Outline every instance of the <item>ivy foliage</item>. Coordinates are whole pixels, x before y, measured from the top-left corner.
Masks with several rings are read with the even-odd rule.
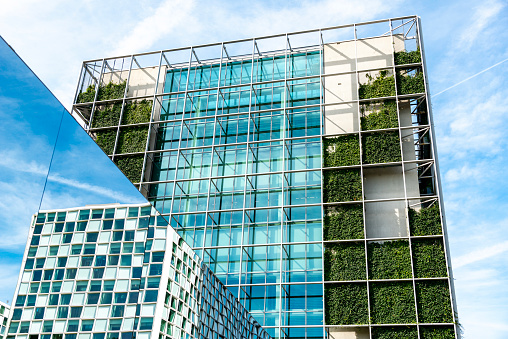
[[[326,281],[364,280],[366,279],[365,248],[364,243],[349,242],[345,243],[335,243],[326,245],[324,255],[324,275]]]
[[[362,113],[370,112],[369,114],[361,117],[361,126],[362,130],[372,130],[390,128],[394,128],[398,127],[398,123],[397,110],[396,102],[392,100],[387,100],[380,103],[374,104],[362,105]]]
[[[146,141],[148,133],[148,126],[137,126],[135,127],[125,127],[120,129],[120,133],[118,141],[117,152],[119,154],[128,153],[143,152],[145,151]]]
[[[393,75],[388,75],[388,72],[385,70],[381,70],[378,75],[374,79],[368,72],[366,75],[369,80],[367,84],[360,84],[359,89],[359,98],[364,99],[381,97],[394,96],[395,94],[395,80]]]
[[[409,250],[409,242],[405,240],[399,240],[397,241],[386,241],[382,243],[372,242],[368,244],[369,277],[371,279],[399,279],[412,278],[410,251]]]
[[[150,121],[152,104],[152,101],[144,99],[138,102],[132,102],[125,105],[123,114],[122,119],[122,124],[130,124],[145,123]]]
[[[400,281],[398,282],[382,282],[372,283],[370,297],[371,295],[371,322],[377,324],[397,324],[416,323],[416,318],[413,288],[412,283],[408,281]]]
[[[79,93],[77,99],[77,103],[80,103],[93,102],[95,97],[95,85],[89,85],[86,90],[87,91]]]
[[[364,238],[363,209],[361,204],[344,205],[329,207],[327,208],[324,220],[323,233],[324,240],[336,240],[359,239]]]
[[[124,81],[118,84],[111,82],[107,84],[99,87],[99,89],[97,97],[97,101],[105,100],[109,100],[123,98],[126,86],[126,81]]]
[[[355,201],[362,199],[362,189],[360,171],[359,169],[344,169],[340,170],[332,170],[324,172],[324,181],[323,194],[325,202],[332,202]]]
[[[419,63],[421,62],[421,58],[420,49],[418,48],[417,50],[408,52],[408,51],[395,52],[394,54],[395,64],[398,65],[410,64],[415,63]]]
[[[116,135],[117,130],[115,129],[107,129],[109,130],[105,130],[97,131],[95,132],[96,136],[96,140],[95,140],[97,144],[105,153],[109,155],[113,154],[114,150]]]
[[[341,284],[325,284],[325,321],[327,325],[368,324],[368,308],[367,289],[365,283],[345,283]]]
[[[404,326],[398,327],[372,327],[372,338],[375,339],[418,339],[418,332],[416,327]]]
[[[356,165],[360,165],[360,148],[358,135],[354,134],[349,135],[345,135],[332,138],[323,138],[324,156],[324,167],[332,167]]]
[[[420,329],[420,338],[423,339],[455,339],[455,335],[454,328],[450,326],[421,326]]]
[[[412,245],[413,259],[415,274],[416,278],[447,277],[447,271],[443,243],[441,239],[419,239],[417,240],[413,240]]]
[[[400,140],[398,131],[386,131],[384,132],[378,132],[366,134],[362,136],[363,156],[363,162],[366,164],[384,163],[401,161]]]
[[[451,323],[453,320],[450,301],[450,295],[447,280],[433,280],[429,281],[416,281],[416,290],[418,309],[419,323]]]
[[[96,109],[93,115],[92,126],[94,128],[100,127],[117,126],[119,122],[122,104],[120,103],[116,103],[112,105],[107,105],[103,107]]]
[[[420,93],[425,93],[425,87],[424,83],[423,72],[419,71],[413,75],[397,73],[397,89],[399,95],[407,94]]]
[[[136,155],[132,156],[126,156],[115,158],[115,162],[118,167],[124,174],[132,183],[136,183],[140,181],[141,174],[143,165],[143,155]]]
[[[410,231],[412,236],[440,235],[442,234],[442,228],[441,224],[439,207],[437,203],[435,203],[430,207],[426,208],[422,208],[418,211],[410,208],[408,212],[409,217]]]

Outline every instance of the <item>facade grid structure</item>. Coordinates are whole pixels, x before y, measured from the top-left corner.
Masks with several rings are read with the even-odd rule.
[[[84,62],[72,111],[82,119],[87,131],[108,155],[262,325],[274,338],[345,338],[350,336],[379,338],[385,335],[403,335],[409,338],[458,337],[453,290],[428,89],[420,18],[413,16],[112,58]]]
[[[38,339],[57,339],[206,338],[235,338],[266,339],[270,337],[177,233],[148,203],[140,205],[99,205],[61,210],[41,211],[33,217],[23,263],[14,298],[12,313],[8,327],[7,338]]]
[[[0,338],[4,338],[7,332],[7,322],[9,318],[10,312],[10,306],[6,303],[0,301]]]

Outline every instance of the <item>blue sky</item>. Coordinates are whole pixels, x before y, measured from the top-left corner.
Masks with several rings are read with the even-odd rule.
[[[508,294],[505,287],[508,282],[508,179],[504,174],[508,164],[508,138],[505,132],[508,118],[508,2],[498,0],[482,1],[383,1],[379,0],[353,1],[304,0],[288,2],[199,1],[193,0],[103,2],[98,0],[41,2],[33,0],[22,0],[3,4],[0,14],[0,33],[66,107],[70,107],[83,60],[264,35],[415,14],[422,16],[422,23],[437,142],[459,314],[466,338],[508,338]],[[0,300],[11,299],[23,250],[30,216],[38,207],[43,181],[40,172],[47,164],[55,130],[41,133],[34,121],[21,114],[15,118],[23,123],[18,129],[7,128],[5,122],[12,123],[12,112],[29,111],[21,102],[7,103],[1,101],[8,85],[0,81],[0,233],[9,235],[0,239],[0,266],[5,276],[0,283]],[[110,201],[122,185],[123,180],[101,155],[72,120],[64,120],[66,136],[60,139],[57,156],[67,160],[51,172],[59,175],[49,181],[49,194],[43,199],[47,205],[88,203],[87,195],[104,202]],[[96,174],[101,165],[114,177],[109,190],[101,190],[100,185],[105,176]],[[103,159],[86,170],[77,172],[72,170],[78,163],[86,163],[86,157]],[[125,202],[139,197],[134,191],[120,192]],[[20,149],[31,155],[23,157],[23,166],[14,166],[20,157]],[[60,112],[57,103],[46,109]],[[91,177],[95,178],[91,186],[82,186]],[[70,194],[79,188],[82,196]],[[500,64],[476,76],[480,72],[500,62]],[[23,139],[23,146],[19,142],[19,134]],[[60,190],[66,194],[51,194]]]

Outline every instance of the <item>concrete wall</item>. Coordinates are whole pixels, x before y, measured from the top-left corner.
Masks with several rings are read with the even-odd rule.
[[[157,79],[158,67],[146,67],[148,68],[134,69],[131,70],[128,87],[127,97],[146,96],[155,94],[155,86]],[[107,72],[103,73],[101,85],[105,85],[110,82],[119,83],[127,80],[129,74],[128,69],[124,71],[112,72]],[[164,65],[161,69],[159,78],[158,93],[163,93],[166,70]]]
[[[336,328],[330,328],[329,330],[329,334],[328,339],[368,339],[370,338],[369,334],[369,330],[370,329],[361,327],[355,328],[342,328],[338,327]]]

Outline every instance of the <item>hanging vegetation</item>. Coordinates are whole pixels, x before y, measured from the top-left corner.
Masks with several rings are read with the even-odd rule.
[[[360,84],[359,89],[359,98],[362,99],[375,98],[382,97],[395,96],[395,81],[393,75],[388,75],[388,72],[385,70],[381,70],[378,75],[374,78],[369,74],[367,72],[366,76],[368,79],[368,84]]]
[[[378,132],[366,134],[362,136],[363,158],[364,164],[370,164],[394,162],[401,161],[401,157],[399,133],[398,131],[389,131],[385,132]]]
[[[93,102],[95,97],[95,85],[89,85],[86,90],[87,91],[79,93],[77,98],[76,102],[79,103]]]
[[[409,326],[387,327],[372,327],[372,338],[375,339],[418,339],[418,332],[416,327]]]
[[[367,289],[365,283],[343,283],[339,284],[325,284],[325,319],[326,325],[338,325],[361,324],[368,324],[368,310]]]
[[[135,155],[133,156],[124,156],[115,158],[115,162],[118,167],[124,174],[132,183],[136,183],[140,181],[143,164],[143,155]]]
[[[137,102],[136,101],[126,104],[124,110],[122,118],[122,125],[130,124],[145,123],[150,121],[152,105],[152,101],[144,99]]]
[[[368,244],[369,279],[399,279],[412,278],[410,251],[409,248],[409,242],[405,240],[399,240],[397,241],[386,241],[382,243],[372,242]]]
[[[431,207],[425,208],[421,208],[418,212],[414,209],[410,208],[408,211],[409,218],[410,230],[412,236],[440,235],[442,234],[442,230],[441,223],[439,207],[437,201]]]
[[[126,86],[126,81],[124,81],[118,84],[111,82],[105,85],[99,87],[99,91],[97,97],[97,101],[108,100],[123,98]]]
[[[394,128],[398,127],[398,123],[397,110],[396,102],[392,100],[388,100],[378,103],[374,103],[363,105],[361,109],[363,115],[361,118],[361,126],[362,130],[372,130],[390,128]]]
[[[117,154],[130,153],[140,152],[144,152],[146,144],[148,132],[148,126],[137,126],[135,127],[125,127],[120,129],[120,133],[118,141]]]
[[[109,129],[107,130],[103,130],[97,131],[95,132],[96,138],[95,140],[97,144],[105,153],[109,155],[113,154],[115,143],[117,130],[115,129]]]
[[[456,339],[455,335],[454,328],[450,326],[420,326],[420,338],[423,339]]]
[[[447,271],[443,243],[441,239],[419,239],[412,241],[412,247],[415,276],[418,278],[445,277],[447,276]]]
[[[323,236],[324,240],[335,240],[358,239],[364,238],[363,209],[361,204],[349,204],[347,205],[340,205],[326,208],[323,230]]]
[[[366,280],[365,247],[363,242],[359,243],[355,242],[348,242],[346,243],[340,243],[326,244],[324,255],[324,275],[326,281]]]
[[[425,93],[425,87],[423,73],[424,72],[418,71],[414,74],[403,74],[399,71],[397,74],[397,86],[398,94],[400,95],[418,93]]]
[[[407,324],[416,322],[416,318],[413,287],[411,282],[407,281],[397,282],[380,282],[371,284],[371,321],[375,324]]]
[[[418,47],[417,50],[413,51],[407,51],[395,52],[394,54],[395,64],[398,65],[411,64],[416,63],[420,63],[421,61],[421,55],[420,50]]]
[[[324,157],[324,167],[332,167],[356,165],[360,165],[360,148],[358,135],[353,134],[323,139]]]
[[[362,190],[360,173],[360,169],[344,169],[342,170],[332,170],[324,172],[323,193],[324,202],[331,202],[354,201],[362,199]]]
[[[453,320],[451,309],[449,288],[447,280],[433,280],[429,281],[416,281],[416,290],[419,322],[424,323],[451,323]]]
[[[121,111],[122,103],[114,103],[116,104],[97,107],[93,115],[92,127],[95,128],[101,127],[118,126]]]

